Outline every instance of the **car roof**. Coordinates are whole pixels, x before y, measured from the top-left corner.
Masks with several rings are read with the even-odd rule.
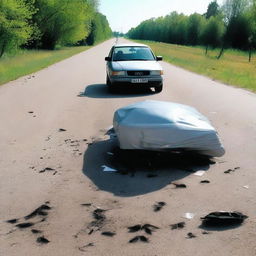
[[[135,46],[140,47],[150,47],[144,44],[134,43],[121,43],[119,44],[115,44],[114,47],[131,47]]]

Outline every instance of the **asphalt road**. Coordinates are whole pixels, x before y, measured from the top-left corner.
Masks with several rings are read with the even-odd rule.
[[[82,255],[177,256],[198,255],[224,256],[256,255],[255,233],[256,211],[256,169],[256,99],[255,94],[217,82],[163,62],[165,83],[163,91],[158,94],[147,91],[129,93],[109,94],[105,84],[105,64],[104,59],[115,40],[110,40],[86,51],[29,76],[18,79],[0,87],[0,252],[0,256],[47,255]],[[133,173],[107,173],[102,171],[102,165],[109,165],[112,157],[113,144],[105,134],[111,125],[114,111],[118,108],[144,99],[152,99],[176,102],[193,106],[210,119],[213,125],[218,131],[227,152],[222,158],[216,159],[216,163],[193,169],[206,171],[202,177],[193,174],[188,163],[182,170],[176,166],[168,166],[145,169],[138,167]],[[208,230],[202,229],[200,217],[218,210],[239,211],[249,216],[243,225],[230,228],[219,227]],[[150,235],[141,230],[135,233],[129,233],[126,227],[147,223],[160,227]],[[143,235],[149,239],[149,243],[140,242],[130,243],[128,241],[138,235]],[[186,223],[184,228],[179,230],[171,230],[170,225],[182,221]],[[159,211],[154,213],[153,204],[163,201],[167,204]],[[176,189],[170,183],[175,181],[186,184],[188,188]],[[45,211],[38,211],[28,218],[23,218],[46,202]],[[101,235],[105,230],[117,233],[112,237]],[[106,210],[93,218],[93,211],[98,208]],[[194,213],[194,217],[190,220],[183,217],[186,212]],[[24,222],[34,226],[24,228],[14,226]],[[37,242],[38,237],[43,237],[50,241],[46,244]],[[186,238],[189,232],[196,234],[195,238]],[[128,165],[135,162],[132,156],[127,161]],[[201,184],[200,180],[209,180],[210,184]],[[11,219],[17,219],[16,223],[5,223]],[[32,228],[42,233],[31,233]],[[223,173],[229,169],[235,170],[228,173]],[[60,127],[66,131],[59,131]]]

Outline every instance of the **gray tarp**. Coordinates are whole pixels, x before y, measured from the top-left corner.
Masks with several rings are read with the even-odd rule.
[[[219,157],[224,155],[225,151],[223,146],[220,141],[217,131],[213,128],[208,119],[201,114],[195,109],[188,106],[175,103],[159,101],[148,100],[146,101],[140,102],[118,109],[114,115],[113,125],[119,141],[121,149],[133,149],[154,150],[158,151],[170,149],[182,149],[196,151],[199,153],[206,155]]]

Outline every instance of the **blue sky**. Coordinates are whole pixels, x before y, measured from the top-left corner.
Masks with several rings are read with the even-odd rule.
[[[195,12],[202,14],[206,12],[208,5],[212,0],[100,0],[99,11],[105,15],[106,15],[110,25],[113,31],[118,31],[126,33],[131,27],[135,27],[142,21],[153,17],[157,17],[166,15],[173,11],[177,11],[178,13],[182,13],[187,15],[191,14]],[[222,0],[218,0],[219,5],[222,5]]]

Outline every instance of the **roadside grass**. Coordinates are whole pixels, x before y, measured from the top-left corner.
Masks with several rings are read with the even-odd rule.
[[[77,46],[75,47],[64,47],[57,50],[50,51],[48,50],[21,50],[12,56],[5,56],[0,59],[0,85],[12,80],[14,80],[22,76],[27,75],[42,69],[48,66],[86,50],[91,47],[85,46]]]
[[[256,92],[256,55],[254,51],[251,62],[248,62],[248,53],[242,51],[231,49],[225,51],[223,56],[219,60],[215,59],[219,52],[219,49],[209,50],[207,57],[205,54],[205,47],[192,47],[169,44],[157,42],[136,40],[136,42],[144,43],[148,45],[152,48],[156,55],[160,55],[163,56],[164,60],[168,62],[186,69],[209,77],[227,84],[243,88]]]

